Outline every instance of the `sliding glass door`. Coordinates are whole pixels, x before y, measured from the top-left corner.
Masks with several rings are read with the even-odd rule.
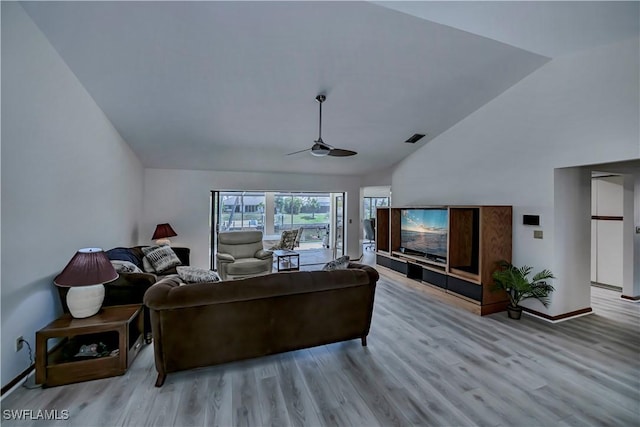
[[[335,259],[344,255],[344,195],[340,194],[335,196],[334,201],[335,210],[334,221],[334,231],[333,258]]]
[[[288,192],[228,191],[211,191],[211,220],[210,255],[212,268],[216,268],[215,254],[217,246],[217,234],[222,231],[262,230],[265,247],[270,247],[279,241],[282,231],[294,229],[299,230],[300,235],[295,251],[333,249],[327,256],[344,253],[343,219],[344,215],[344,193]]]

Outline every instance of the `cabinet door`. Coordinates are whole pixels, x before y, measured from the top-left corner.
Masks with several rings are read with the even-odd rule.
[[[623,287],[623,221],[617,221],[597,220],[597,246],[598,246],[596,258],[597,270],[596,281],[600,283]]]
[[[597,226],[598,220],[592,219],[591,222],[591,282],[597,282],[597,264],[598,256],[597,258],[598,249],[597,232],[598,228]]]

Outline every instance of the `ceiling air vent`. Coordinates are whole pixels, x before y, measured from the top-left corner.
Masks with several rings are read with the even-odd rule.
[[[407,143],[415,143],[426,135],[422,134],[419,134],[417,133],[413,135],[410,138],[405,141]]]

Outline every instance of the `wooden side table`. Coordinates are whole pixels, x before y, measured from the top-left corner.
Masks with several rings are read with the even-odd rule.
[[[80,319],[73,318],[69,313],[65,314],[36,333],[36,383],[41,384],[45,387],[103,378],[124,374],[135,358],[143,344],[143,306],[138,304],[105,307],[97,314],[88,318]],[[118,345],[116,354],[92,358],[76,358],[69,354],[78,352],[78,341],[97,343],[101,341],[112,341]],[[49,338],[63,338],[65,342],[48,355],[48,342]],[[116,348],[110,348],[113,352]]]
[[[285,271],[299,271],[299,253],[291,250],[276,250],[272,252],[276,257],[276,266],[278,272]]]

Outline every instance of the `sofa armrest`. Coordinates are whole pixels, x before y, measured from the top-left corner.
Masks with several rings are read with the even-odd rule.
[[[140,286],[147,287],[155,283],[157,279],[155,275],[151,273],[120,273],[118,278],[111,282],[105,284],[105,287],[117,287]]]
[[[235,261],[235,259],[232,255],[225,253],[217,253],[216,256],[218,261],[222,262],[226,262],[230,263]]]
[[[268,250],[258,250],[255,254],[255,258],[261,259],[264,260],[269,259],[273,257],[273,252]]]
[[[375,283],[379,280],[379,274],[377,270],[370,266],[365,264],[362,264],[354,262],[350,262],[348,266],[348,269],[360,269],[365,271],[368,275],[371,281]]]

